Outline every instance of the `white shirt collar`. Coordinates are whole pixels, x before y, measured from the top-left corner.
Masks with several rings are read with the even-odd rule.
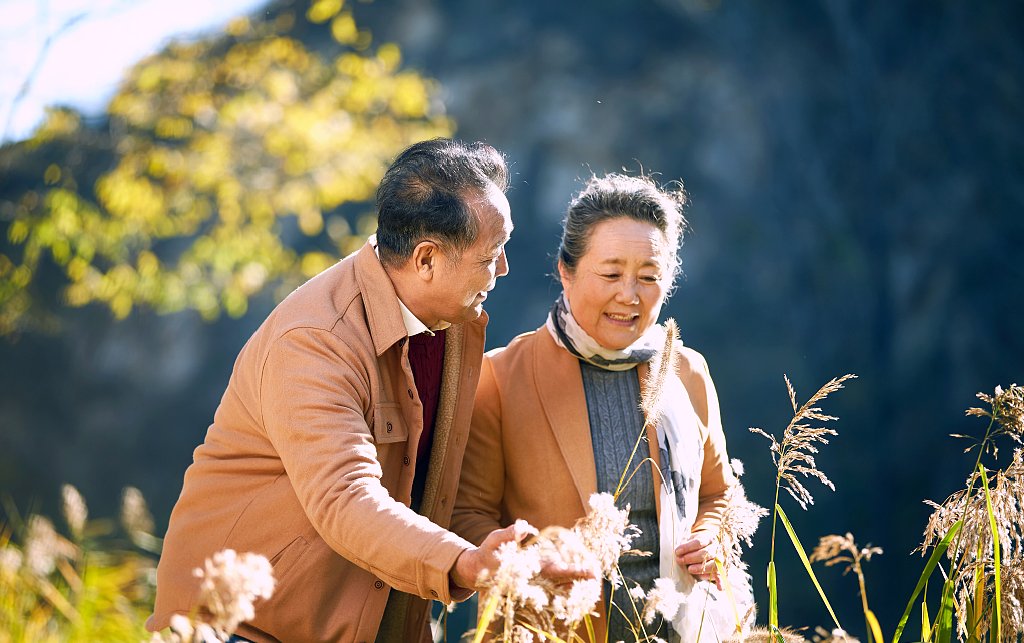
[[[432,336],[438,331],[451,327],[450,323],[442,320],[432,327],[428,327],[417,317],[412,312],[400,299],[398,301],[405,328],[408,336],[411,337],[419,334],[425,332]],[[374,245],[375,254],[379,257],[379,251],[376,245]]]

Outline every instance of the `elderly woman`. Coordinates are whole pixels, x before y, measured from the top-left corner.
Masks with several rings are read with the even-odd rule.
[[[596,492],[615,493],[622,478],[637,470],[618,498],[618,507],[630,506],[629,519],[643,532],[633,543],[634,549],[652,552],[652,557],[623,556],[618,564],[628,590],[638,585],[648,592],[657,577],[675,577],[684,590],[696,580],[716,580],[712,553],[726,494],[734,479],[728,460],[715,389],[702,354],[675,342],[675,376],[666,379],[657,429],[648,428],[646,446],[630,459],[645,423],[640,404],[649,363],[665,345],[665,328],[656,322],[679,268],[677,253],[685,223],[682,212],[686,195],[661,189],[648,178],[613,174],[591,180],[569,205],[558,260],[558,271],[563,290],[544,325],[485,355],[453,518],[452,529],[474,542],[521,517],[539,528],[555,525],[569,527],[586,513],[589,497]],[[619,587],[610,608],[607,584],[602,616],[598,623],[600,641],[635,640],[621,611],[633,615],[626,592]],[[689,628],[677,618],[673,622],[676,630]],[[640,464],[649,455],[653,466]]]

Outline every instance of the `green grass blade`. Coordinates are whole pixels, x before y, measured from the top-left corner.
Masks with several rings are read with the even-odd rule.
[[[778,614],[777,597],[776,572],[774,562],[770,561],[768,566],[767,581],[769,593],[769,625],[774,628],[778,628]]]
[[[488,598],[477,625],[477,629],[472,643],[480,643],[487,634],[489,626],[495,614],[499,600],[499,595],[494,595]]]
[[[594,628],[592,619],[589,613],[584,616],[584,621],[588,635],[589,643],[597,643],[597,639]]]
[[[990,496],[988,480],[984,466],[979,464],[979,470],[981,474],[986,501],[987,510],[993,542],[994,558],[994,585],[995,589],[992,632],[1001,632],[1001,549],[995,516]],[[992,641],[998,641],[999,637],[993,637]]]
[[[837,628],[842,629],[842,628],[823,590],[815,576],[806,553],[785,513],[779,505],[775,505],[778,513],[805,568],[831,616]]]
[[[931,620],[928,611],[927,604],[927,600],[922,600],[921,607],[921,639],[922,643],[931,643]]]
[[[953,602],[954,589],[952,579],[946,581],[943,590],[941,603],[939,612],[937,616],[937,622],[936,643],[950,643],[953,626],[952,621],[954,609]]]
[[[962,527],[962,521],[958,520],[951,527],[948,533],[933,550],[904,612],[895,631],[892,643],[898,643],[902,633],[905,628],[914,604],[917,598],[921,593],[939,560],[949,547],[950,543]]]
[[[876,616],[872,610],[868,609],[866,613],[866,617],[868,621],[872,635],[873,635],[875,643],[884,643],[884,640],[880,624]]]

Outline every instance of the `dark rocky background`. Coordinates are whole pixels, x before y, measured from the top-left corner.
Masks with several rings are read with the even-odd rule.
[[[791,415],[782,374],[788,372],[802,401],[832,376],[850,372],[861,376],[824,405],[840,418],[839,435],[820,455],[819,466],[837,483],[835,493],[808,483],[818,502],[805,514],[784,496],[783,504],[809,550],[821,535],[848,532],[887,551],[867,567],[869,599],[889,636],[924,565],[911,551],[920,540],[928,512],[922,499],[940,500],[960,486],[973,462],[948,434],[983,431],[985,425],[962,416],[976,392],[1022,380],[1024,337],[1021,332],[1024,220],[1024,9],[1020,2],[804,0],[785,3],[609,0],[505,3],[494,0],[384,0],[355,7],[356,19],[380,41],[400,44],[405,64],[437,79],[460,138],[486,140],[506,152],[514,171],[510,199],[517,228],[508,249],[511,271],[488,300],[490,348],[539,325],[557,289],[550,275],[564,207],[584,176],[622,169],[656,171],[664,181],[682,179],[693,201],[687,213],[693,228],[683,248],[684,274],[665,312],[679,320],[684,341],[706,355],[718,387],[732,456],[745,460],[748,494],[764,506],[772,502],[774,471],[764,439],[747,432],[749,425],[780,433]],[[31,499],[50,507],[62,482],[78,484],[95,513],[113,513],[121,486],[137,485],[164,525],[195,445],[201,441],[240,347],[273,305],[269,298],[253,302],[247,317],[204,325],[194,313],[163,317],[141,312],[118,324],[102,309],[65,310],[65,331],[58,336],[28,335],[0,344],[0,486],[23,506]],[[781,530],[778,557],[782,621],[795,626],[825,624],[830,620]],[[855,578],[822,567],[818,573],[846,628],[863,635]],[[749,559],[761,604],[771,525],[765,520]]]

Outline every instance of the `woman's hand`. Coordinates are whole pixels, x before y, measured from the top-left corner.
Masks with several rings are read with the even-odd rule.
[[[677,546],[675,550],[676,563],[682,569],[687,571],[699,580],[711,581],[715,582],[719,589],[723,589],[718,574],[715,559],[719,551],[712,532],[703,531],[692,534],[690,538]]]

